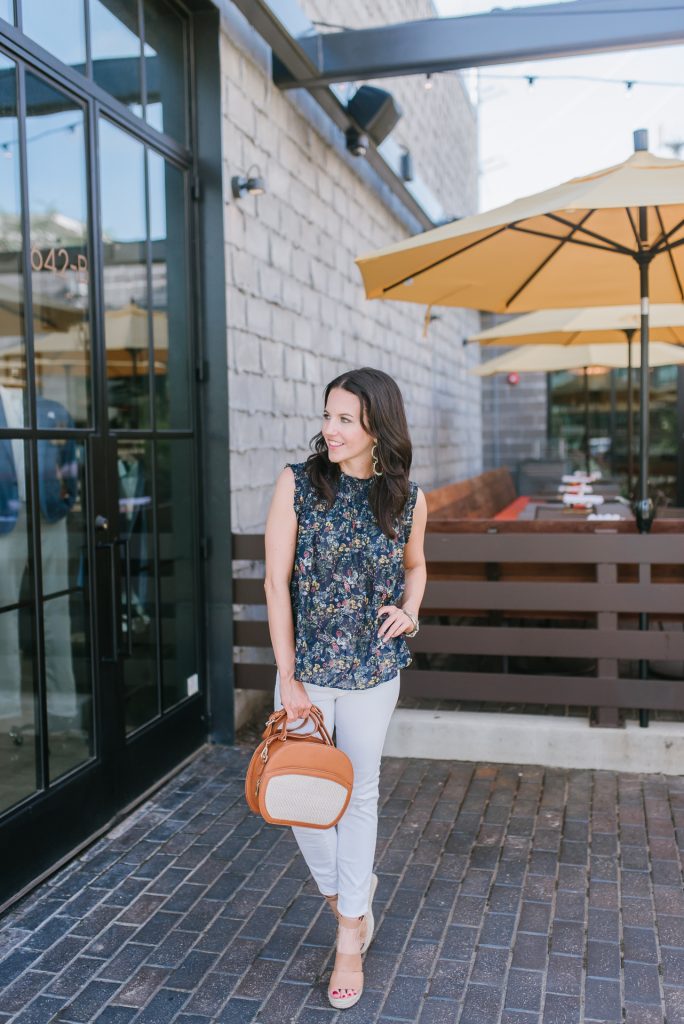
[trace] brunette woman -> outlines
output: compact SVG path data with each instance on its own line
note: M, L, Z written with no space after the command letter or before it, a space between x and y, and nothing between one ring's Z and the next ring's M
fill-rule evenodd
M372 898L378 878L372 873L376 842L380 759L389 722L399 695L400 671L412 661L405 637L417 633L419 608L427 581L423 545L427 511L424 493L409 479L412 451L401 392L392 378L377 369L365 368L344 373L326 386L321 430L311 441L313 452L304 463L288 464L278 476L266 528L266 591L270 632L277 666L275 708L284 707L291 723L303 718L314 702L322 711L329 731L336 729L336 744L352 759L355 781L349 806L335 829L294 828L295 837L320 891L338 919L335 965L328 989L329 1000L335 1008L349 1008L359 1001L363 987L362 956L373 935Z

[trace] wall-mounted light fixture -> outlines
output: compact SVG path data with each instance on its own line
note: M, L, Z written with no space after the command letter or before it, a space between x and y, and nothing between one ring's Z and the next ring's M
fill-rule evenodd
M241 198L244 193L254 196L258 196L266 193L266 184L258 165L253 165L248 171L246 175L233 176L231 179L231 188L233 197L237 199Z
M353 127L349 127L345 132L346 144L347 149L354 157L364 157L367 151L369 143L368 137L357 129Z

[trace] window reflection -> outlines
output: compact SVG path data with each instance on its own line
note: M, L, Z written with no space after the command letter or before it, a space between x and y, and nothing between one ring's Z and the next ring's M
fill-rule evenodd
M82 427L90 422L89 393L90 358L89 305L89 260L87 238L87 203L84 120L82 110L64 95L37 77L27 73L27 167L30 213L30 249L34 318L34 346L36 358L36 380L38 393L61 404L67 410L74 424ZM49 421L45 426L58 426Z
M178 14L162 0L144 0L143 8L144 12L145 37L144 54L147 97L146 102L146 119L153 127L182 141L186 140L186 119L185 112L186 96L184 26Z
M86 50L85 45L84 0L22 0L22 13L23 31L34 40L64 63L81 71L85 69Z
M141 86L141 45L139 33L137 0L89 0L91 44L91 54L93 65L93 78L100 86L123 103L134 113L141 117L143 113Z
M127 655L124 661L124 680L126 704L126 730L131 732L159 714L159 702L157 676L156 601L154 528L152 506L152 446L151 442L121 441L118 446L117 466L119 483L119 537L121 541L122 617L123 642Z
M632 458L629 457L629 403L626 370L589 369L586 384L582 372L564 371L550 374L551 436L565 440L571 467L584 469L588 458L590 468L620 481L622 493L626 498L632 493L638 476L639 420L638 370L633 373L632 394ZM650 420L649 475L652 491L660 503L676 504L677 482L677 368L672 366L656 367L650 371Z
M38 787L37 747L35 742L37 706L34 696L35 624L33 610L26 600L20 609L0 612L0 761L0 813L34 793ZM0 588L6 584L0 573ZM4 540L0 534L0 549Z
M107 361L109 419L112 426L119 429L137 429L149 426L149 325L146 250L147 233L145 203L145 163L144 146L122 131L103 119L100 124L101 206L104 265L105 337Z
M22 236L20 190L20 163L18 143L18 123L16 115L16 72L14 63L0 56L0 384L25 387L26 377L24 331L24 310L22 260Z
M157 441L157 510L159 542L160 614L164 709L197 692L198 680L198 654L195 610L197 606L196 586L194 505L190 497L193 475L193 442L184 440Z
M149 156L150 229L151 237L153 305L154 379L157 428L189 428L190 422L189 326L188 321L184 174L152 151Z
M45 650L45 669L50 750L49 775L53 779L86 760L92 753L92 704L89 631L86 595L88 583L84 468L85 456L83 446L68 438L37 441L40 490L39 494L43 603L42 609Z

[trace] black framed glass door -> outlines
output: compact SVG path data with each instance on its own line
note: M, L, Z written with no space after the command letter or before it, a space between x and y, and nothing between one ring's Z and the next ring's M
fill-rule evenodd
M162 2L71 3L73 17L87 11L82 90L56 61L29 60L0 22L0 544L0 903L86 838L199 745L205 734L200 626L199 515L197 499L191 251L190 153L163 130L184 135L184 103L167 116L168 101L185 88L183 59L174 77L166 52L182 57L185 27ZM103 100L97 79L112 73L119 59L132 83L128 106L140 119ZM37 0L24 0L23 29L41 32ZM115 48L98 60L98 46Z

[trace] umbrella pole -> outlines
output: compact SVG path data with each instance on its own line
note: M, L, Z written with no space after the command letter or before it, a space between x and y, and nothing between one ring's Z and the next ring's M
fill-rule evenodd
M650 254L642 252L639 259L641 307L640 426L640 450L639 455L640 467L639 496L636 505L636 517L639 533L649 532L653 520L654 512L653 503L648 494L649 402L649 270ZM643 244L647 244L646 209L639 208L639 233ZM644 681L648 679L648 661L640 658L639 665L639 678ZM647 727L649 723L649 709L640 708L639 713L640 727ZM648 630L648 614L639 613L639 630L644 631Z
M633 498L633 472L634 468L633 463L633 353L632 346L634 330L627 330L625 333L627 338L628 352L627 395L627 493L630 500Z
M638 500L636 504L635 512L639 533L649 532L654 516L654 507L648 493L649 447L649 287L649 265L652 254L642 249L637 258L640 272L641 311L640 326L641 333L640 400L640 435ZM639 219L640 237L645 245L647 241L646 214L645 208L639 208Z
M588 367L584 367L584 402L585 424L585 465L587 474L591 473L590 464L590 420L589 397L589 388Z

